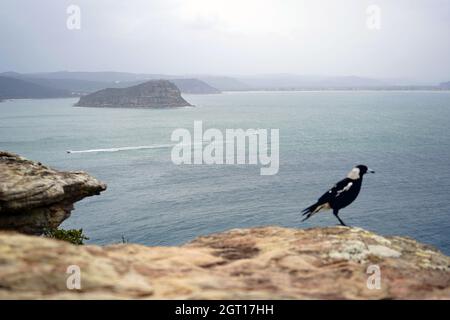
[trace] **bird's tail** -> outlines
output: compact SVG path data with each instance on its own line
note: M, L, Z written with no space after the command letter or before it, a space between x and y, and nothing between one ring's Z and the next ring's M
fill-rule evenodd
M318 211L319 204L317 203L314 204L306 208L302 211L302 216L306 216L300 221L302 222L308 219Z

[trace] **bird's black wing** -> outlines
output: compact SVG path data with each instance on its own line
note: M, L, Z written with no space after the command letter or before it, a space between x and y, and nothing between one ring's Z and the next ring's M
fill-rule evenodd
M320 205L326 203L339 196L342 192L346 191L350 186L351 188L352 179L348 178L344 178L344 179L335 184L334 186L321 196L317 202Z
M316 212L316 209L325 204L329 202L337 197L343 192L350 187L351 187L352 180L348 178L345 178L337 183L330 189L321 196L316 203L304 209L302 212L303 215L309 215L305 219L305 220L312 214Z
M305 221L321 209L323 205L328 204L333 200L340 196L344 192L350 189L353 183L353 180L349 178L345 178L337 183L330 189L321 196L316 203L306 208L302 211L302 215L306 217L301 221Z

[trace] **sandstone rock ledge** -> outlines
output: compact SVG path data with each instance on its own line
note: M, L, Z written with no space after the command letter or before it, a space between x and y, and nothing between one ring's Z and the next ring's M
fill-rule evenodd
M0 230L14 230L29 234L41 234L45 228L54 228L60 225L70 214L73 209L73 203L89 196L95 195L106 189L106 185L84 172L63 172L55 170L38 163L8 152L0 151Z
M298 230L275 227L238 229L199 238L181 247L148 247L131 244L100 246L75 246L59 241L10 233L0 233L0 298L77 299L130 298L138 299L337 299L450 299L450 258L432 248L407 238L397 237L383 237L359 228L335 227ZM67 269L71 265L78 265L81 270L81 290L70 290L66 289ZM367 267L372 264L379 265L381 272L381 289L367 289Z

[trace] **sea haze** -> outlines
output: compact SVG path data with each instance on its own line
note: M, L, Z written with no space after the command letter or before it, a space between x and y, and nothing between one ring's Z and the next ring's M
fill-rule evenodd
M341 211L341 216L347 224L364 228L386 235L403 235L433 245L450 255L450 164L450 92L407 92L323 91L319 92L246 92L209 95L183 95L196 108L180 108L168 110L114 109L72 107L78 101L74 98L42 100L17 100L0 102L0 149L11 151L62 170L84 170L108 184L108 190L99 196L88 198L76 204L71 217L62 224L63 228L82 228L90 238L89 243L104 244L121 242L123 237L129 241L149 245L173 245L186 242L198 236L229 229L269 225L303 228L336 225L337 221L330 212L321 213L304 223L300 223L300 210L314 202L326 189L345 176L354 164L366 164L376 170L376 174L365 177L361 194L351 206ZM194 120L202 120L206 128L274 128L280 130L280 170L276 176L259 176L259 166L210 165L175 166L170 159L172 131L177 128L193 128ZM66 153L68 151L98 150L94 152Z

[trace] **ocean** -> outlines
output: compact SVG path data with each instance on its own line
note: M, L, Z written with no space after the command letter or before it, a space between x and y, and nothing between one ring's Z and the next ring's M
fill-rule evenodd
M335 226L338 222L329 211L320 213L302 224L300 211L312 203L337 181L343 178L354 165L366 164L377 172L365 177L361 193L355 202L340 212L340 216L348 225L360 227L385 235L408 236L433 246L450 255L450 92L404 91L307 91L301 92L233 92L214 95L183 95L195 108L159 109L109 109L72 107L78 99L13 100L0 103L0 150L7 150L62 170L83 170L108 184L108 190L98 196L87 198L77 203L71 217L62 224L62 228L82 228L92 244L121 243L123 238L130 242L148 245L179 245L200 236L229 229L273 225L297 228ZM278 175L261 176L258 165L175 165L171 160L171 134L177 127L192 130L195 120L202 120L205 128L232 129L280 129L280 165ZM66 150L83 151L67 154Z

